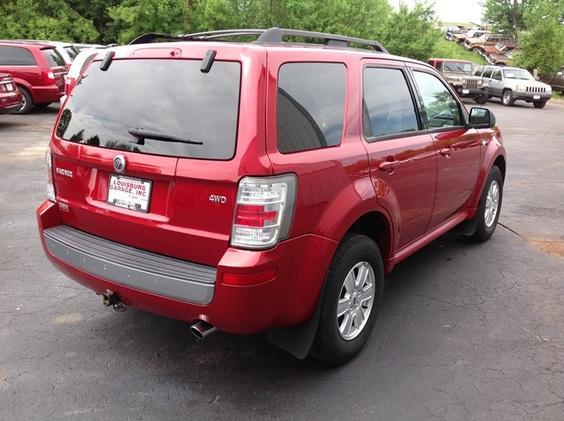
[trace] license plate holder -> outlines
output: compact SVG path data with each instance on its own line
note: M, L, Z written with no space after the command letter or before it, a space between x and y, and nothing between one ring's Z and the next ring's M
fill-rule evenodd
M143 179L115 174L110 174L108 182L108 190L107 203L111 204L118 207L145 213L149 212L149 206L152 187L152 181Z
M470 90L469 92L469 89L463 89L462 92L464 94L469 94Z

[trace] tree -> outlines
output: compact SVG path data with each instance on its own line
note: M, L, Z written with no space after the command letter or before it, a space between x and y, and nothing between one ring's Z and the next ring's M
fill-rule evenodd
M392 12L388 20L381 37L381 41L391 53L421 60L427 60L432 54L434 48L441 35L437 27L433 8L430 4L417 3L411 10L406 5L402 4L397 12Z
M184 0L145 0L141 1L133 0L124 0L120 4L108 8L108 13L112 21L109 26L112 30L119 34L119 43L127 43L136 37L146 32L181 33L187 31L186 24L188 15L187 4Z
M491 26L493 31L508 34L517 37L518 33L526 29L524 15L526 9L533 4L537 0L486 0L484 7L484 22Z
M66 41L77 41L86 42L95 41L99 34L91 23L74 10L63 0L46 0L39 2L31 0L9 0L0 3L0 38L23 39L46 39Z
M529 30L520 34L520 49L514 58L514 64L530 69L537 69L542 73L547 74L556 71L564 62L564 0L537 0L537 2L527 10L524 17L525 25Z

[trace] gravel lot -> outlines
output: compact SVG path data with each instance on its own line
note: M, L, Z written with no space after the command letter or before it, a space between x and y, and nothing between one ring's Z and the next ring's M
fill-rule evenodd
M34 211L45 195L45 174L43 156L57 109L53 108L27 116L0 116L0 231L0 419L323 419L327 419L564 420L564 103L551 102L541 111L519 102L513 109L489 102L503 131L509 160L501 225L491 241L482 245L471 244L454 235L446 235L397 267L391 275L383 309L370 342L360 356L344 367L332 370L312 360L298 361L270 345L259 335L241 337L218 333L199 343L189 333L186 324L133 310L118 314L101 305L101 299L56 271L43 255L38 241Z

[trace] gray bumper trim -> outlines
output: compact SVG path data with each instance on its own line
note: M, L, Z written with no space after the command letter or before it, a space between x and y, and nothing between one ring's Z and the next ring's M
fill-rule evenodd
M65 225L61 225L44 230L43 234L48 251L54 256L73 267L106 280L161 295L197 304L209 304L213 297L217 270L214 268L161 255L124 245L86 233Z

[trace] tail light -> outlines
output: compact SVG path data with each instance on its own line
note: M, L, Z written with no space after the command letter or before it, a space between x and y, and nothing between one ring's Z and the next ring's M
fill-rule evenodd
M43 74L44 79L46 84L52 84L55 80L55 75L53 71L45 71Z
M76 82L76 79L72 77L66 77L65 80L65 95L70 95L71 92Z
M54 185L53 172L52 157L50 148L48 148L46 152L45 158L46 166L48 174L47 191L47 199L54 202L56 200L55 189Z
M235 247L255 249L261 249L271 247L281 240L288 238L291 223L293 215L295 201L297 180L295 175L290 174L280 176L270 177L244 177L239 184L231 240L231 245Z

